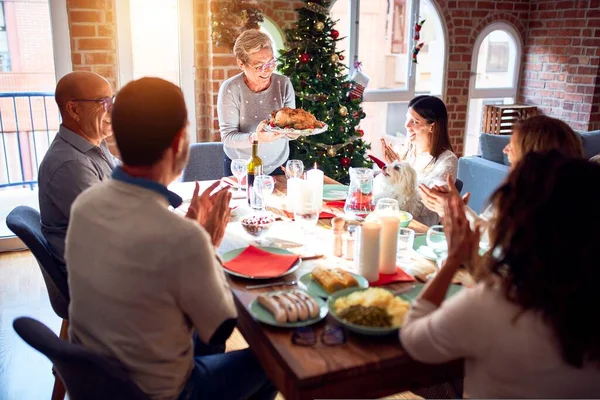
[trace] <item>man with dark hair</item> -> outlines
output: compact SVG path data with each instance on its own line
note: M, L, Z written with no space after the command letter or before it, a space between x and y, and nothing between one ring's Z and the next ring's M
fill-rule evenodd
M78 71L66 75L59 80L55 92L55 99L60 111L62 122L58 132L40 165L38 177L39 189L39 201L43 235L50 244L50 249L57 261L64 265L64 249L71 205L79 194L94 184L110 178L113 169L118 161L110 154L104 140L111 135L110 109L113 97L111 87L106 79L92 72Z
M153 399L243 399L274 399L276 392L250 350L199 356L199 347L222 347L236 325L237 316L232 295L215 250L222 240L230 216L229 203L231 195L226 188L211 195L218 182L199 195L199 185L195 190L186 219L169 210L169 206L178 208L183 199L167 189L167 185L177 178L188 161L189 147L187 114L182 92L176 85L158 78L143 78L126 85L117 95L112 112L113 129L123 164L115 169L111 179L87 190L74 203L67 238L66 255L71 296L70 311L70 334L73 341L122 363L142 390ZM235 385L224 383L235 378ZM193 334L198 340L194 349Z

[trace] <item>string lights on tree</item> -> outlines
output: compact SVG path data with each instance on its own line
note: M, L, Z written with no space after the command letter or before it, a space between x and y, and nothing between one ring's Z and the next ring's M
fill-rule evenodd
M335 28L335 23L329 16L330 0L305 0L302 8L298 9L298 20L297 27L286 31L286 49L280 51L279 70L290 78L296 93L296 106L310 112L319 120L328 124L328 131L319 135L304 137L290 142L291 153L290 158L299 159L311 166L316 162L326 175L343 182L348 182L348 167L367 167L372 165L365 155L370 146L362 139L364 133L359 127L359 123L366 115L361 107L362 99L362 90L356 90L358 84L348 77L348 69L342 62L345 58L342 51L336 51L336 42L344 39Z

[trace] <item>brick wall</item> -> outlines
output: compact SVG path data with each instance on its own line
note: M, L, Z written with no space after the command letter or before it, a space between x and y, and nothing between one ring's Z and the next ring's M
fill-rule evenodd
M67 0L67 5L71 43L73 70L81 70L95 72L105 77L111 84L114 90L118 89L117 46L115 11L114 0Z
M535 0L531 2L531 10L528 28L528 34L525 49L524 67L521 83L521 101L537 105L544 113L564 120L577 130L587 131L600 128L599 108L600 104L599 68L600 60L600 0L578 1Z
M220 0L196 0L195 4L196 60L197 65L196 74L196 110L198 118L198 130L197 135L198 141L217 141L221 139L218 130L218 121L216 104L219 87L223 80L233 76L241 72L237 66L235 58L229 48L215 46L210 39L210 20L209 9L214 11L219 6ZM280 1L274 0L257 0L258 5L263 11L264 16L269 18L282 29L291 28L297 19L296 9L304 3L299 0Z
M529 0L498 1L486 0L432 0L438 4L446 24L449 46L447 50L449 55L447 69L446 100L449 116L449 132L454 149L457 154L463 154L467 119L467 110L471 63L475 41L484 28L493 22L505 22L513 26L521 34L521 39L525 40L530 3Z

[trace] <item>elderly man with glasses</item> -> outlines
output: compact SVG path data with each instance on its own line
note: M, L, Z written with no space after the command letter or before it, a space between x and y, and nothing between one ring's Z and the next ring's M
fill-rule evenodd
M113 99L112 89L107 80L95 73L81 71L67 74L58 82L55 92L55 99L60 111L62 123L40 166L38 175L39 189L39 201L43 234L50 244L51 250L56 260L64 265L65 238L68 225L71 206L76 197L82 192L96 183L109 179L118 160L111 155L106 145L105 139L112 134L110 115Z

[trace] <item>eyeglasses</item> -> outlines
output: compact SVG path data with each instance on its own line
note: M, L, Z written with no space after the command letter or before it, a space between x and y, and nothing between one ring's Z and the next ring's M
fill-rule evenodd
M347 340L345 332L341 326L335 325L326 325L320 336L320 339L323 344L329 346L334 346L344 344ZM317 335L315 329L312 327L309 326L305 327L300 327L295 329L292 335L292 343L296 345L305 346L314 346L317 342Z
M259 72L264 72L268 70L272 69L276 66L276 62L277 62L275 58L272 58L271 60L261 65L255 66L249 66L252 68L256 71Z
M70 101L79 102L90 102L101 103L103 107L104 111L109 111L112 105L114 100L114 96L110 97L106 97L98 99L73 99Z

